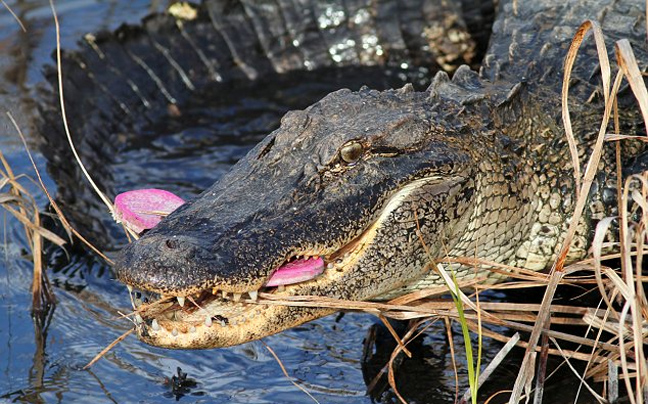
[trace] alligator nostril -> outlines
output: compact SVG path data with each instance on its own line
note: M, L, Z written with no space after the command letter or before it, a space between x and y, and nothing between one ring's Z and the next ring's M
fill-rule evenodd
M169 239L168 238L165 242L167 248L171 249L175 249L178 248L178 244L177 240Z

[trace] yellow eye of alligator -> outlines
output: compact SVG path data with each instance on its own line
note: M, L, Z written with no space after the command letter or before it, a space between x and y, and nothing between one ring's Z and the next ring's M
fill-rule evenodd
M353 141L346 144L341 148L340 153L340 157L345 163L350 164L356 163L362 156L364 152L364 148L358 141Z

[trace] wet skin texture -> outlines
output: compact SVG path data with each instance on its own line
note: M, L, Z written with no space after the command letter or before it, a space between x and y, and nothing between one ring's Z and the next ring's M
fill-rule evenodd
M328 314L332 310L253 304L259 291L273 292L276 296L313 295L356 300L385 299L441 282L428 263L437 258L468 256L535 270L545 269L553 260L563 241L575 200L572 169L560 122L561 67L569 40L584 18L598 19L610 41L625 37L640 45L643 36L632 28L644 17L639 2L627 1L603 8L596 1L548 1L524 5L514 14L512 2L503 1L499 6L490 45L479 72L462 65L450 80L444 72L437 74L428 90L416 93L411 86L380 92L368 89L336 91L305 110L287 113L278 128L244 157L223 178L123 251L115 268L118 279L130 286L168 296L192 297L197 304L184 306L171 300L143 310L137 328L140 339L155 345L176 348L200 348L226 346L250 341ZM574 74L570 94L573 114L581 118L575 125L582 160L588 156L602 101L592 95L597 90L596 61L592 46L586 45ZM615 213L615 201L608 197L617 180L608 168L598 177L568 258L571 262L585 256L597 219ZM262 288L275 270L284 263L300 256L322 256L328 267L321 277L279 290ZM502 280L483 267L455 266L459 278L485 277L486 283ZM638 171L644 158L639 144L624 143L623 155L638 158L626 168L625 175ZM628 131L636 132L640 121L633 109L626 109L624 120ZM605 152L606 168L613 157L611 148ZM644 52L636 51L639 61L648 61Z

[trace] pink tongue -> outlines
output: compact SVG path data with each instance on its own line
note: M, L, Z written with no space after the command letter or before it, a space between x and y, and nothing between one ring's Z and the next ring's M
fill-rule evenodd
M320 257L307 259L299 259L288 263L282 266L274 272L270 279L265 286L270 287L274 286L287 285L301 282L312 279L321 274L324 270L324 260Z
M138 234L144 230L153 228L160 222L162 218L172 212L184 203L184 200L170 192L158 189L142 189L122 193L117 196L114 201L115 209L115 219L122 222L126 226Z

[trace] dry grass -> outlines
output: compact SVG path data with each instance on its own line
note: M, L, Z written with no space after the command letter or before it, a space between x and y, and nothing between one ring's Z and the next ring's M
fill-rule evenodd
M31 251L33 261L32 300L32 311L39 311L55 301L42 261L43 249L43 238L60 247L66 245L66 240L47 229L41 226L41 215L35 199L28 189L21 184L20 180L26 180L37 186L49 200L50 205L55 213L55 217L61 224L71 240L73 234L96 253L110 263L111 262L105 255L89 242L71 226L64 214L45 186L39 171L28 147L23 133L11 113L7 112L6 114L24 145L25 150L34 170L37 181L25 174L15 175L8 162L0 150L0 162L3 166L0 170L0 192L0 205L23 225Z
M31 289L32 295L32 310L37 313L54 302L54 298L46 273L43 269L42 256L43 238L61 247L65 244L65 240L41 226L41 218L37 204L31 193L20 181L26 181L35 182L25 174L15 175L4 155L0 150L0 162L2 166L0 170L0 205L12 216L21 223L24 229L27 241L31 249L33 264L33 276ZM14 122L13 117L8 117Z
M111 262L104 254L91 244L70 225L65 216L45 186L28 147L24 136L16 121L9 111L5 113L13 125L24 146L34 170L38 182L25 174L15 175L4 155L0 150L0 204L8 213L22 224L31 250L33 263L33 275L31 291L32 295L32 311L39 312L54 302L54 296L42 262L43 246L43 238L61 247L66 244L65 240L47 229L41 226L41 214L34 197L20 181L28 181L37 186L47 197L58 219L71 240L71 234L76 235L80 240L108 262ZM26 32L26 27L4 0L0 0L1 5L8 10L22 30Z
M6 2L5 0L0 0L0 4L10 13L23 32L27 32L26 28L20 19Z
M261 342L267 350L268 350L280 367L285 378L289 380L294 386L306 394L311 400L317 404L321 404L306 388L302 386L289 375L285 367L279 357L269 345L263 341Z
M620 379L632 404L643 404L648 383L648 370L643 346L648 342L648 305L644 290L645 281L642 272L643 255L647 253L648 205L648 174L628 178L623 185L619 183L620 243L612 244L603 242L607 228L614 218L602 219L597 229L590 258L565 267L567 254L600 162L604 142L620 142L628 140L648 140L642 136L620 134L616 95L623 80L627 80L636 98L644 120L648 127L648 93L627 39L615 43L618 68L614 81L600 27L593 21L585 21L575 36L565 63L565 84L569 81L578 50L588 31L593 31L600 59L605 107L597 139L582 176L568 108L568 85L563 86L563 121L572 156L578 197L566 239L549 275L471 258L448 258L446 262L490 267L493 272L509 274L516 281L500 285L484 285L477 279L457 283L461 289L475 291L470 297L457 289L451 274L444 270L442 262L433 264L446 283L443 287L415 292L386 303L346 301L315 296L279 298L271 294L260 294L259 304L322 307L360 311L401 320L416 319L417 323L399 342L386 369L390 385L401 401L406 402L396 389L392 360L422 331L417 328L439 318L450 319L468 327L474 333L509 344L514 340L505 334L491 330L489 324L530 334L526 341L520 339L515 344L526 349L520 372L508 402L515 403L534 395L534 402L541 402L548 354L560 357L582 382L582 386L601 401L615 401ZM480 302L474 299L485 290L533 288L545 288L542 304L517 304L502 302ZM587 307L556 305L551 302L559 285L579 287L591 295L598 294L600 307ZM551 330L551 324L581 326L582 333L574 334ZM431 301L432 296L447 295L449 291L455 293L465 306L460 310L451 299ZM586 362L585 372L580 375L570 363L574 360ZM605 391L598 393L588 384L591 380L605 383ZM622 267L616 270L603 265L609 259L619 259ZM492 361L479 381L480 385L497 364ZM637 207L637 212L628 212L629 200ZM607 134L611 119L615 129L613 134ZM616 249L614 254L603 255L603 250ZM566 342L575 348L565 349ZM461 401L468 400L468 391ZM632 218L638 212L639 221Z
M22 224L31 250L33 262L33 271L31 291L32 295L32 313L40 312L55 301L47 275L43 270L42 257L42 237L48 239L61 247L66 242L41 226L40 214L34 198L30 193L21 183L21 179L26 179L34 181L23 175L15 175L4 155L0 150L0 161L2 165L0 172L0 205L12 216ZM0 0L0 4L10 13L23 32L28 31L20 19L4 0ZM17 129L24 143L24 138L11 114L7 112L8 117ZM29 159L34 163L30 154Z
M49 313L49 308L56 302L47 274L43 267L43 238L62 248L67 242L51 231L41 226L41 214L34 197L21 181L26 180L37 186L47 197L55 213L55 217L61 224L69 239L74 235L109 264L113 262L72 227L46 187L29 149L24 136L18 124L9 111L5 113L13 125L24 146L26 152L36 175L38 182L25 174L15 175L4 154L0 151L0 205L14 218L20 222L23 226L31 252L33 263L33 271L31 291L32 297L32 311L37 333L37 345L43 347L42 342L38 345L38 334L43 332L41 319ZM86 366L87 368L128 335L135 330L131 329L111 344ZM24 32L26 28L4 0L0 0L2 4L14 17ZM57 45L59 60L59 78L61 83L60 68L60 43L58 22L55 15L57 34ZM70 140L71 146L77 159L76 151ZM66 131L70 137L66 122ZM79 159L78 164L82 166Z

